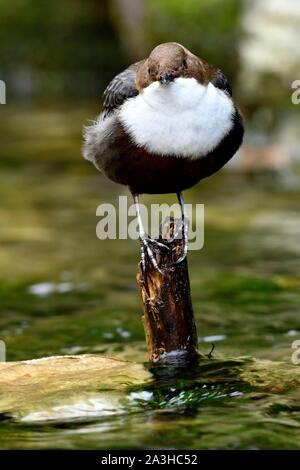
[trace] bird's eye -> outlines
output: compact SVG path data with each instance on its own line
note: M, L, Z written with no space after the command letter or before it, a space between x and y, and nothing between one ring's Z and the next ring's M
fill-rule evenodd
M183 67L186 68L187 66L187 61L185 58L182 63Z
M148 67L148 73L150 76L151 72L150 67Z

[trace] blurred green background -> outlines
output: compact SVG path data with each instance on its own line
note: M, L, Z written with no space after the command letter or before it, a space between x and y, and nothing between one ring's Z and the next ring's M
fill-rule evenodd
M145 342L140 318L141 308L135 277L139 253L138 243L130 240L99 241L96 237L96 207L103 202L117 203L119 194L128 194L127 189L105 179L81 156L82 128L101 111L102 92L111 78L132 62L144 57L160 42L178 41L224 71L232 84L234 96L245 116L246 132L244 147L228 166L184 194L188 203L205 203L205 246L200 252L190 252L189 259L192 292L201 352L209 352L211 342L216 342L216 354L228 356L248 355L291 363L291 342L300 337L300 271L299 106L291 102L291 83L300 77L300 5L298 0L100 0L0 0L0 79L6 82L8 103L0 107L0 338L6 342L8 360L21 360L56 354L98 352L138 361L147 361ZM56 430L7 427L0 425L2 448L65 446L70 448L110 446L119 441L123 447L160 447L160 438L146 429L154 415L168 447L224 448L300 448L296 433L300 425L299 409L288 416L290 425L265 419L264 406L247 396L243 403L235 401L223 406L203 404L208 420L223 422L222 430L212 427L201 433L201 406L186 416L184 406L169 419L153 410L136 422L130 415L126 418L136 441L130 441L121 420L109 425L110 432L102 445L96 431L87 433L84 424L56 435ZM144 197L144 201L174 202L174 196ZM266 399L273 403L278 396L271 394ZM233 427L232 416L237 420Z

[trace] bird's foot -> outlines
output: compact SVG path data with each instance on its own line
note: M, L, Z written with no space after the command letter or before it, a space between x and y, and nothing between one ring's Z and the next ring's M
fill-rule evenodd
M153 251L150 245L151 244L155 244L161 248L163 248L169 250L169 247L168 247L164 244L148 237L144 236L140 238L141 242L141 258L143 271L147 270L146 269L146 256L148 256L148 258L153 266L160 274L164 275L164 271L159 267L157 260Z
M158 246L159 248L166 249L168 251L170 251L170 249L167 245L163 243L158 241L158 240L150 238L150 237L147 236L145 237L147 241L154 245Z
M163 275L165 274L164 269L172 269L173 266L181 263L186 258L188 249L188 221L183 198L181 193L177 193L178 200L180 204L182 216L181 223L176 221L173 219L166 219L161 229L160 233L162 234L164 228L167 228L167 232L168 236L165 238L173 240L178 237L180 229L183 241L182 244L183 246L181 255L178 259L162 269L159 265L155 253L152 248L155 245L161 249L170 250L172 249L166 244L147 236L143 226L139 203L139 194L133 194L134 203L135 205L139 228L139 232L141 244L141 262L144 273L146 269L146 259L148 258L152 265L159 273Z
M186 259L188 251L188 227L187 222L183 222L181 225L180 229L182 234L182 252L178 259L171 263L171 266L177 265L181 263ZM179 233L177 229L176 237L177 239Z
M164 275L166 269L172 268L174 266L179 264L186 259L187 254L187 250L184 245L183 250L181 255L178 259L171 263L163 269L160 267L155 254L151 246L151 245L155 245L161 249L164 249L168 251L172 249L165 244L156 240L146 236L141 238L141 249L142 257L141 255L143 269L145 272L146 266L146 255L150 261L152 265L160 274Z

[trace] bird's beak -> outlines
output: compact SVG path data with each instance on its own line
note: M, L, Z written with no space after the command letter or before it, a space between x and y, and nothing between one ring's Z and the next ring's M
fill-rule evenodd
M174 81L174 76L171 74L165 73L167 74L162 74L159 79L159 81L162 85L166 85L169 84L169 83Z

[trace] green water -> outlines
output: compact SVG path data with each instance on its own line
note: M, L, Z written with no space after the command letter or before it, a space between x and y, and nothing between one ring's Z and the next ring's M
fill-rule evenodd
M292 342L300 337L299 307L300 303L300 186L297 177L270 175L248 177L224 170L184 194L188 203L205 203L205 244L203 250L191 252L189 256L190 278L201 353L209 353L212 341L216 344L215 357L223 359L221 371L216 360L202 368L177 372L176 376L155 374L152 382L143 387L129 387L124 396L127 404L121 413L76 420L64 419L48 422L26 424L3 417L0 426L0 448L146 448L299 449L300 410L298 389L285 387L262 392L238 379L228 358L246 356L283 362L291 373L300 367L291 364ZM106 180L80 156L81 128L88 118L96 115L96 109L82 103L59 110L54 107L22 108L1 107L0 240L0 338L7 343L7 360L14 361L60 354L99 353L143 363L147 361L143 331L140 319L141 306L135 280L139 249L138 242L130 240L99 241L96 237L96 207L103 202L117 203L119 195L128 194L126 189ZM147 197L142 201L173 202L174 196ZM37 295L35 286L46 282L44 295Z

